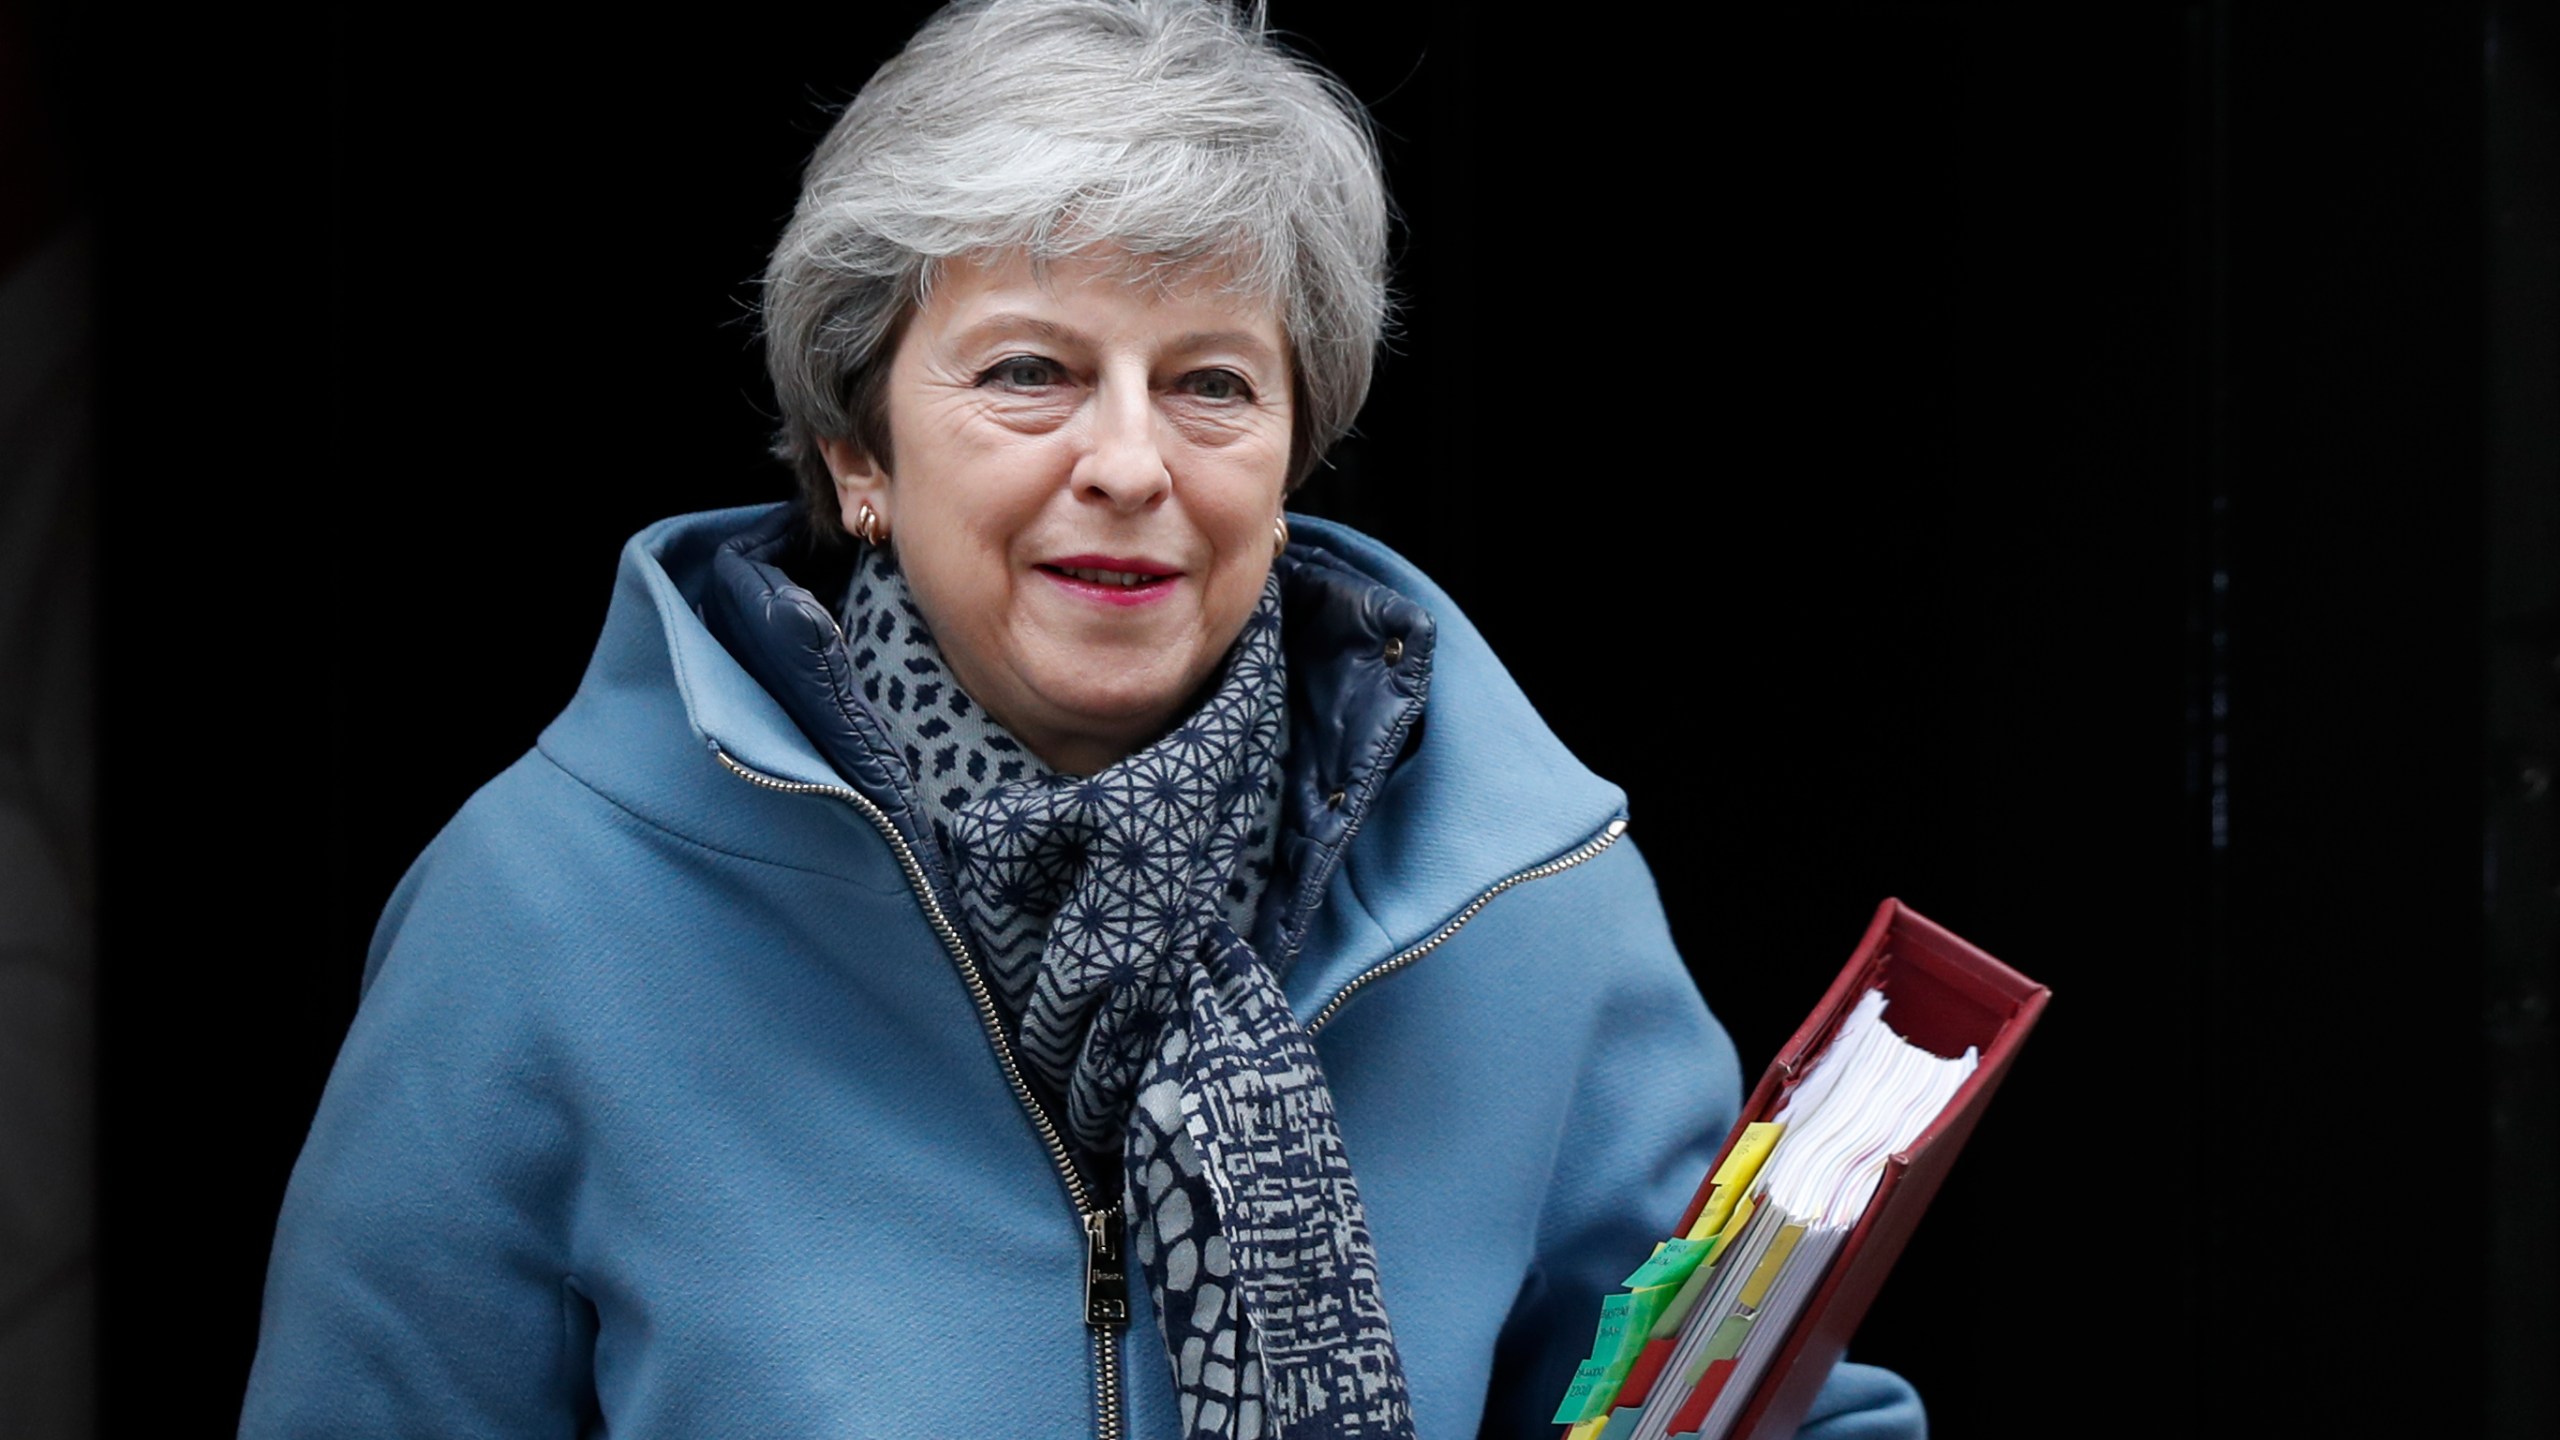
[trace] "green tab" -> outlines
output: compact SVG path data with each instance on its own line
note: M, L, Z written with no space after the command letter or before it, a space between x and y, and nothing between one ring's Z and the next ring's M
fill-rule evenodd
M1555 1424L1572 1425L1608 1414L1629 1373L1641 1357L1653 1327L1681 1288L1675 1281L1632 1292L1618 1292L1604 1298L1591 1358L1579 1367L1565 1399L1556 1412Z
M1632 1291L1665 1285L1677 1285L1685 1281L1715 1249L1719 1237L1708 1240L1671 1239L1622 1283Z
M1556 1410L1553 1423L1560 1425L1580 1424L1585 1409L1608 1367L1602 1361L1585 1361L1577 1370L1562 1402Z
M1630 1363L1641 1351L1664 1310L1671 1304L1681 1288L1678 1283L1667 1283L1631 1292L1626 1327L1621 1343L1622 1347L1621 1357Z
M1603 1299L1600 1320L1590 1360L1585 1364L1604 1367L1591 1387L1573 1424L1607 1414L1648 1337L1650 1320L1638 1320L1637 1297L1620 1291Z
M1605 1365L1614 1363L1629 1327L1630 1313L1633 1297L1621 1291L1604 1298L1601 1306L1598 1327L1590 1358Z

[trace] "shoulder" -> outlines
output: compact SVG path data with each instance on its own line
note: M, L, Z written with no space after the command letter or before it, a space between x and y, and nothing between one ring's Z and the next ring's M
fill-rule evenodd
M688 841L633 814L537 749L527 753L472 795L413 862L384 908L368 953L364 982L369 995L395 952L403 956L404 976L432 968L488 994L609 943L627 914L613 897L663 892L663 874L679 866Z
M1479 894L1438 926L1400 944L1379 938L1369 948L1408 963L1370 982L1341 989L1310 1017L1335 1023L1347 1044L1373 1024L1420 1025L1469 1045L1490 1043L1557 1062L1540 1073L1569 1075L1588 1055L1665 1047L1721 1068L1734 1065L1729 1042L1700 995L1669 930L1652 873L1633 839L1622 831L1605 831L1587 844ZM1372 927L1381 898L1361 894L1333 920L1329 937Z
M473 1012L517 1006L576 1007L702 966L746 957L812 911L856 915L904 898L904 883L874 834L823 797L769 793L727 774L707 752L696 759L717 802L689 812L649 811L566 767L543 745L527 753L472 795L413 862L385 906L368 950L364 978L368 1005L386 982L442 995Z
M1611 950L1655 955L1676 969L1649 876L1630 848L1618 845L1627 814L1625 792L1588 769L1557 736L1454 600L1410 562L1376 540L1340 525L1313 519L1292 526L1322 557L1402 597L1429 617L1428 645L1419 659L1426 689L1418 723L1343 855L1342 871L1325 904L1358 913L1335 918L1333 947L1309 947L1339 969L1335 954L1419 943L1454 922L1474 928L1473 907L1510 912L1520 922L1587 909L1584 918L1624 936ZM1328 993L1351 975L1327 974L1307 980L1308 990ZM1344 930L1358 923L1373 926L1375 938L1365 947Z
M720 548L770 525L782 512L767 506L672 517L636 533L622 548L606 618L576 693L525 755L469 798L413 865L387 907L368 961L368 985L395 939L417 944L458 928L457 941L497 933L546 955L597 950L690 906L695 914L719 915L752 892L827 881L886 895L904 891L903 879L876 831L851 817L839 779L776 705L707 629L700 614Z
M1429 617L1428 653L1419 658L1428 682L1422 726L1383 800L1422 821L1460 827L1509 857L1521 847L1498 843L1509 835L1530 849L1567 837L1579 842L1625 812L1624 791L1590 771L1556 735L1456 601L1419 569L1381 542L1342 525L1309 519L1298 530L1326 558L1400 596Z

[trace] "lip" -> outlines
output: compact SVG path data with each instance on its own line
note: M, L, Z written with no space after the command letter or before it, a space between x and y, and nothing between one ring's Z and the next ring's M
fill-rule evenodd
M1171 597L1182 574L1177 568L1147 558L1088 554L1056 557L1036 564L1034 569L1046 580L1078 598L1119 607L1145 606ZM1140 584L1125 586L1086 580L1063 572L1070 570L1112 571L1144 577Z

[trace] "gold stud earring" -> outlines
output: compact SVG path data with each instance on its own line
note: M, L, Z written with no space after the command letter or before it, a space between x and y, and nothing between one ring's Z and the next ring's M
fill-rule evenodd
M859 503L852 530L854 534L866 543L875 547L882 545L888 537L889 529L886 519L866 500Z
M1289 539L1289 529L1285 516L1277 516L1274 521L1273 558L1278 558L1286 549Z

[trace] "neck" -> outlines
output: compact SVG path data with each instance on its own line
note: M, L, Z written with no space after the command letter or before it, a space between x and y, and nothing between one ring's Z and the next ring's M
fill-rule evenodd
M995 720L1019 738L1041 763L1059 774L1078 777L1091 776L1125 759L1143 746L1136 743L1121 743L1092 736L1043 734L1035 729L1016 725L1008 717L989 711Z
M1131 724L1108 728L1047 726L978 701L988 717L1017 739L1047 768L1061 775L1085 777L1099 773L1137 753L1171 728L1174 720L1196 706L1201 695L1196 694L1168 713L1149 715ZM983 692L970 683L970 677L946 656L955 677L974 700Z

